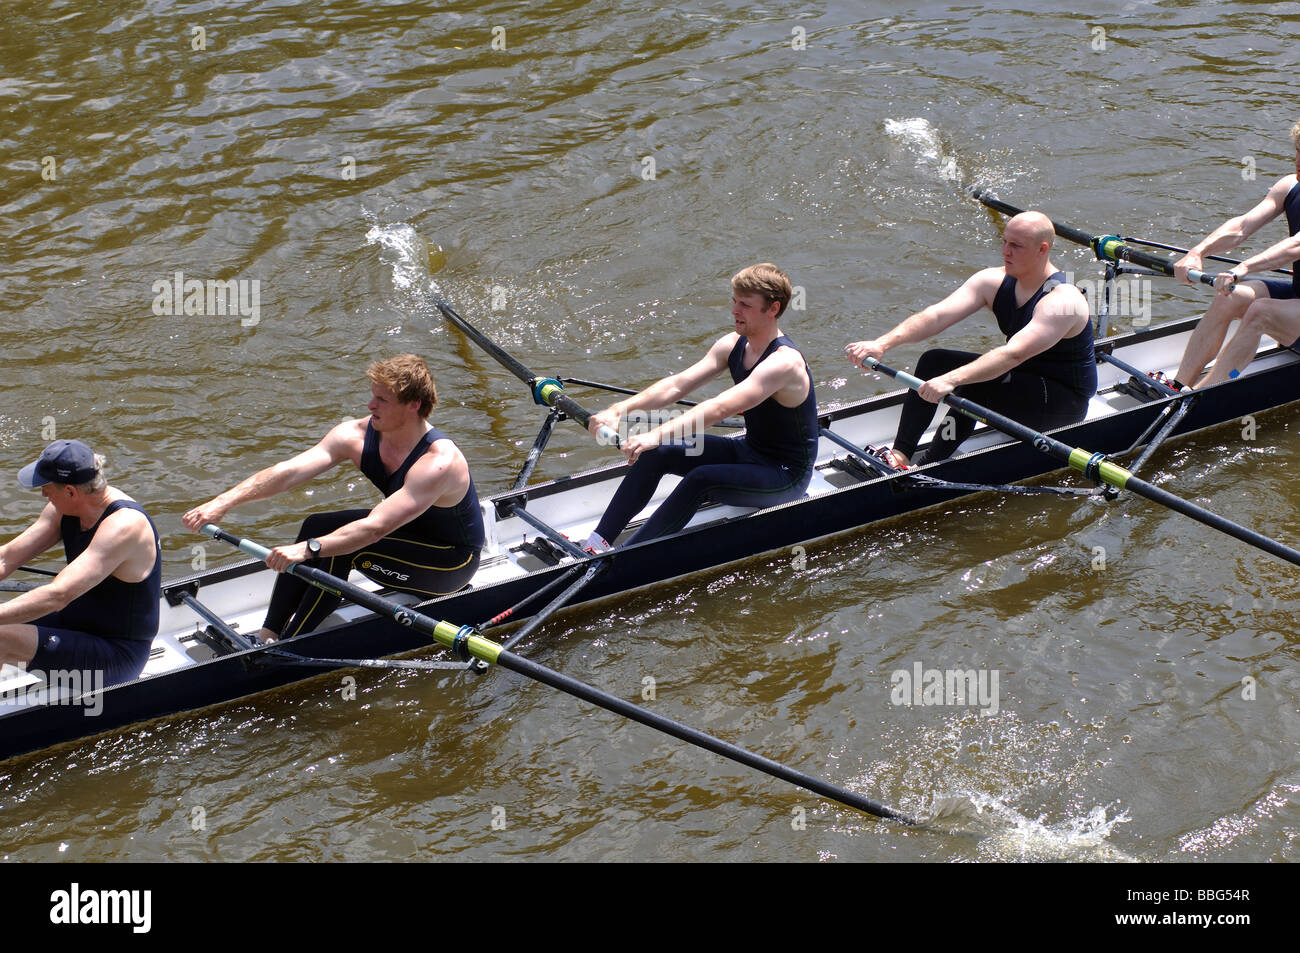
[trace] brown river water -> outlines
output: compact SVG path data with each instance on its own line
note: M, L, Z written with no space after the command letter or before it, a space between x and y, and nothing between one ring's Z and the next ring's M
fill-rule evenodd
M407 350L424 355L440 384L436 422L459 440L483 494L508 488L543 416L514 378L425 310L431 286L535 370L641 386L694 360L729 326L727 277L751 261L776 260L806 292L806 307L781 324L806 352L823 407L893 389L843 360L845 342L879 334L999 257L997 222L955 184L978 181L1080 228L1191 244L1292 170L1298 13L1293 2L1095 2L1085 16L1049 2L1034 11L936 3L684 4L668 11L646 3L81 3L9 0L0 41L0 284L7 330L0 389L0 473L13 474L55 434L81 437L108 453L113 481L149 506L161 529L168 577L188 572L201 540L180 526L181 512L365 411L367 362ZM554 618L524 651L536 660L633 700L655 678L655 710L876 799L927 816L947 810L973 838L885 825L501 671L482 677L361 671L355 701L341 698L339 675L0 763L0 858L11 860L1017 860L1262 861L1297 860L1300 720L1293 568L1134 496L1108 503L984 495L812 545L802 563L778 553ZM1291 467L1300 468L1300 410L1263 413L1252 441L1233 424L1170 444L1145 473L1156 484L1292 544L1300 537ZM343 473L231 515L227 528L266 542L291 539L304 512L374 500L358 474ZM990 704L906 706L891 702L891 674L916 667L997 674ZM162 314L154 284L184 278L242 280L243 308L224 314ZM542 462L539 479L603 464L611 454L565 423ZM1205 289L1148 283L1153 321L1200 312ZM0 535L7 539L35 518L40 500L10 478L0 498ZM997 341L987 314L950 332L949 346L984 349ZM1054 259L1082 278L1097 274L1085 250L1061 245ZM1246 247L1255 252L1284 236L1276 222ZM210 565L238 558L208 543ZM892 355L910 369L921 345Z

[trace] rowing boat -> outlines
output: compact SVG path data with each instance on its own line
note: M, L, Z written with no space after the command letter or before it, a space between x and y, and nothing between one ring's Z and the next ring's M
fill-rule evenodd
M252 645L247 635L260 627L275 575L260 562L252 560L172 580L164 585L160 630L141 678L96 692L77 684L46 685L33 675L7 667L0 676L0 759L163 716L237 699L343 666L342 660L368 660L430 647L422 634L347 602L320 629L270 647ZM894 437L903 390L825 411L815 475L804 499L757 511L729 506L706 507L679 533L620 548L601 558L601 573L587 572L573 603L605 599L747 558L821 540L985 489L1033 479L1060 467L1032 445L980 427L955 456L900 475L872 469L852 448L889 442ZM1050 432L1057 439L1119 456L1149 443L1163 421L1168 435L1189 433L1300 400L1300 354L1265 342L1257 359L1237 378L1200 393L1170 394L1130 373L1131 368L1173 372L1195 321L1187 319L1099 340L1099 389L1083 422ZM494 617L533 595L573 582L590 562L563 538L584 539L600 517L627 467L619 464L515 489L482 500L488 539L481 566L470 588L420 605L433 617L471 624ZM626 532L631 534L676 484L670 477ZM527 618L528 608L516 611L514 619ZM377 588L358 575L356 584Z

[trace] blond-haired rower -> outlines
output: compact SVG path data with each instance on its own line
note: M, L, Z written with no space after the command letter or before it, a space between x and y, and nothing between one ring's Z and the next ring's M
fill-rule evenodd
M801 497L810 482L819 436L816 399L810 369L794 344L776 324L794 293L788 277L772 263L758 263L742 270L731 278L733 331L718 339L700 361L591 417L589 428L596 435L603 425L617 430L620 419L667 407L706 383L729 371L733 385L678 417L624 440L621 449L632 466L586 545L592 551L606 550L650 499L663 475L670 473L682 476L680 484L628 542L637 542L680 530L703 503L714 502L745 506L771 506ZM745 415L746 431L742 436L727 438L701 433L706 428L736 413Z
M265 562L282 574L292 564L308 560L333 575L345 577L352 568L389 587L428 597L453 592L465 586L476 571L485 537L481 511L467 461L452 440L426 420L437 400L434 382L423 359L409 353L371 364L367 371L370 384L369 416L345 422L331 429L315 447L261 471L184 515L183 524L195 531L206 523L219 523L230 510L245 502L269 498L299 485L348 460L385 495L374 508L310 515L303 523L296 543L275 548ZM265 641L292 637L312 630L331 613L340 600L285 573L277 578L260 638Z

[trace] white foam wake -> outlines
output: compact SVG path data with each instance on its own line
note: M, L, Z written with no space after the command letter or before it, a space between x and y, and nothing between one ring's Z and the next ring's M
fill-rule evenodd
M948 181L960 181L960 173L955 158L945 155L938 131L929 121L921 117L902 119L885 119L884 126L886 134L900 143L909 151L915 154L917 167L934 168L940 177Z
M426 242L413 226L405 223L397 223L388 225L377 225L370 228L366 235L367 244L378 244L382 250L381 258L393 267L393 287L398 290L422 289L431 278L429 263L429 250Z
M1137 862L1136 858L1109 843L1109 838L1119 824L1128 823L1131 819L1126 810L1109 818L1106 806L1098 806L1081 816L1068 817L1051 824L1042 817L1030 818L996 798L975 794L971 799L980 813L987 812L994 821L980 843L979 853L988 860L1013 861Z

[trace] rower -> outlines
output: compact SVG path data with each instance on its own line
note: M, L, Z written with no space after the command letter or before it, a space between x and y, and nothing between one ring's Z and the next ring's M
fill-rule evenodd
M586 545L591 552L606 551L637 513L649 502L661 478L670 472L684 479L628 542L632 543L679 531L705 502L765 507L802 497L811 479L818 440L817 404L811 373L800 351L776 324L793 295L789 278L771 262L745 267L731 279L731 309L735 330L719 338L700 361L591 417L588 428L595 436L603 426L618 430L620 421L629 416L664 408L729 370L734 385L647 432L627 436L620 446L631 467ZM705 434L701 431L727 417L744 413L746 433L733 439Z
M370 382L369 416L344 422L330 430L315 447L257 473L183 516L184 525L196 531L206 523L219 524L231 509L246 502L269 498L299 485L349 460L385 495L373 509L352 509L306 517L295 543L273 549L265 562L279 572L259 639L266 642L310 632L332 612L341 599L312 588L284 570L303 560L343 579L353 567L380 584L426 598L457 591L467 585L478 566L485 535L478 499L466 460L452 440L426 420L437 401L434 381L424 361L416 355L407 354L372 363L366 372Z
M1014 416L1017 421L1041 430L1081 421L1098 386L1087 300L1048 259L1054 234L1052 222L1042 213L1027 210L1011 218L1004 229L1002 251L1004 267L979 270L948 297L908 317L884 336L847 345L845 351L854 365L861 366L867 357L878 359L895 346L932 337L986 307L993 311L1007 342L985 354L938 348L925 351L917 362L916 375L926 381L923 387L906 395L893 448L867 448L896 469L947 459L972 432L976 421L953 411L943 421L928 448L915 456L917 445L935 413L934 405L952 393Z
M1218 275L1215 280L1217 296L1191 335L1173 384L1177 387L1204 387L1224 381L1244 369L1255 356L1262 336L1266 334L1285 346L1293 346L1300 337L1300 269L1295 266L1300 254L1300 121L1289 132L1296 151L1295 172L1282 178L1271 187L1262 201L1249 211L1226 221L1173 264L1178 279L1188 280L1188 269L1202 270L1203 256L1232 250L1266 223L1285 213L1290 236ZM1261 272L1291 264L1294 272L1290 281L1271 278L1244 279L1248 272ZM1230 323L1239 319L1242 323L1227 344L1223 344ZM1215 365L1202 379L1202 373L1212 357Z
M81 441L62 439L49 444L38 459L18 472L19 484L30 489L39 488L47 503L33 525L0 549L0 579L6 578L24 563L62 541L67 564L50 583L17 596L0 607L0 661L41 673L100 672L105 686L136 678L145 667L159 623L162 554L156 529L144 509L121 490L109 485L104 475L104 458Z

